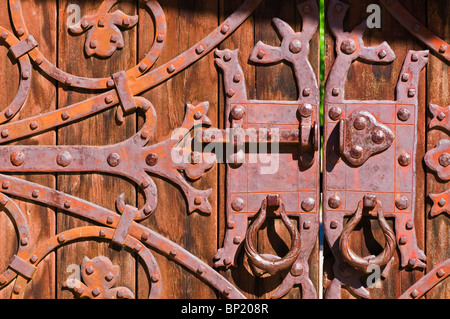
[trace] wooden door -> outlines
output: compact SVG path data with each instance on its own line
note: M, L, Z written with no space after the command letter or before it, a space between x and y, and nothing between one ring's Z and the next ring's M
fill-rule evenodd
M109 0L1 0L0 15L1 94L0 133L1 152L0 231L3 240L0 258L0 298L36 299L107 298L217 299L316 298L355 298L354 291L342 282L335 263L341 252L329 240L329 234L346 225L330 228L327 179L320 180L327 170L327 117L334 87L326 84L338 52L330 18L337 3L345 12L344 31L350 31L368 16L370 1L260 0L131 1ZM401 249L396 249L388 266L382 265L382 286L366 289L367 272L358 282L368 294L356 294L357 298L448 297L448 239L449 221L444 199L448 179L438 177L439 170L423 158L448 136L444 118L434 129L432 120L448 110L448 58L440 47L429 54L426 66L420 71L415 94L417 112L414 192L414 232L418 247L427 257L425 267L403 267ZM428 48L389 11L385 1L380 1L381 28L368 29L363 36L366 46L376 46L386 40L397 59L378 65L354 61L345 75L346 100L395 100L402 63L410 50L422 51ZM421 23L444 41L449 41L449 1L406 1L399 1ZM378 255L386 244L375 214L370 219L365 216L349 238L349 246L361 256ZM257 172L262 163L235 163L241 153L247 161L251 156L250 145L260 143L262 132L275 129L283 134L263 152L280 157L279 170L268 176ZM243 129L246 140L242 143L211 138L211 134L227 132L227 129ZM387 216L387 224L395 229L395 216ZM357 207L346 209L346 224ZM436 115L429 107L430 103L442 107ZM231 145L231 154L220 153ZM323 132L325 149L320 145Z

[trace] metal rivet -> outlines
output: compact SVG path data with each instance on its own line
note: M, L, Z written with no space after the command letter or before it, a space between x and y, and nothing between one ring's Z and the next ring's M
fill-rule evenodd
M244 199L238 197L234 199L231 205L232 209L235 211L242 211L244 209L245 205L245 203Z
M379 59L384 59L387 55L387 53L384 49L380 51L379 50L378 55Z
M97 48L98 44L99 43L95 40L91 40L93 41L90 41L90 47L93 49Z
M141 63L139 67L139 71L142 73L146 71L148 67L145 63Z
M329 111L329 117L333 120L337 120L341 117L342 113L342 109L340 107L334 106L336 107L332 107Z
M38 257L37 256L33 254L30 259L31 264L32 263L36 263L38 259Z
M408 73L404 73L401 78L403 82L405 82L409 81L410 75Z
M267 53L263 50L259 50L257 54L257 58L261 60L262 59L263 59L266 54Z
M100 295L100 291L99 288L94 288L92 291L92 295L95 297L99 296Z
M154 284L155 283L159 282L160 278L159 274L155 273L151 275L151 280Z
M1 131L1 137L3 138L7 138L9 135L9 133L7 129L5 129Z
M150 206L145 206L147 207L144 207L143 211L146 216L151 215L149 214L153 211L152 210Z
M237 245L241 243L241 241L242 241L240 236L235 236L233 239L233 243Z
M299 263L294 263L290 271L291 275L295 277L298 277L302 275L304 270L303 271L303 266Z
M39 190L33 190L32 192L32 196L33 198L37 198L39 195Z
M408 208L409 206L409 200L406 196L402 196L402 197L396 200L395 203L396 207L400 210L404 210Z
M107 158L107 160L108 164L112 167L117 167L115 166L119 165L121 158L119 154L115 153L111 153Z
M106 235L106 231L103 229L102 228L99 232L99 236L101 237L105 237Z
M413 97L416 95L416 89L412 89L414 88L408 90L408 97L412 98Z
M28 79L30 75L29 72L25 71L23 72L22 73L22 79L27 80Z
M372 134L372 141L376 144L382 144L385 140L385 133L381 130L375 130Z
M235 74L233 78L233 81L236 83L240 83L242 80L242 76L239 74Z
M445 152L446 153L441 154L439 157L439 164L443 167L448 167L450 164L450 154L449 154Z
M419 294L418 290L414 289L411 293L410 295L412 298L416 298L420 295Z
M22 237L20 242L22 246L27 246L28 244L28 238L26 237Z
M399 239L399 244L401 245L405 245L407 242L407 237L403 236Z
M150 237L150 233L146 231L144 231L141 236L141 238L143 241L147 241Z
M6 278L3 276L1 276L0 279L0 286L4 286L7 282Z
M329 197L328 202L329 207L333 209L337 209L341 204L341 199L338 195L334 195Z
M330 224L330 228L332 229L336 229L338 226L338 222L336 221L331 221Z
M353 146L350 151L350 154L352 158L357 159L361 158L363 154L363 148L361 146L357 145L355 146Z
M6 196L2 196L0 199L0 203L3 207L4 206L8 203L8 198Z
M305 117L306 118L311 116L313 111L313 106L310 104L306 103L301 105L300 105L298 109L298 113L301 117Z
M358 130L362 130L366 128L368 123L366 118L362 116L356 118L354 122L354 128Z
M402 153L398 158L398 162L401 166L405 167L409 165L410 165L411 161L411 156L410 154L405 152L406 153Z
M24 28L20 27L17 31L17 33L19 36L23 36L25 33Z
M304 211L308 212L312 211L315 207L315 200L313 198L309 197L302 201L301 206Z
M376 195L370 194L366 195L365 195L363 199L363 203L364 207L372 209L377 206L377 199Z
M445 53L446 52L448 48L447 45L442 44L439 49L440 54L441 53Z
M57 156L56 160L57 164L63 167L67 167L72 161L73 159L71 154L67 151L61 151Z
M158 34L156 38L156 40L158 43L162 43L165 39L165 35L163 34Z
M109 104L113 102L113 98L111 94L110 96L109 93L105 98L105 102Z
M178 253L178 249L176 248L172 248L169 253L170 256L173 257L177 255Z
M443 269L439 269L436 273L436 275L438 278L442 278L445 274L445 271Z
M232 97L235 95L236 91L233 89L229 89L227 92L227 96L231 98Z
M334 96L338 96L340 93L340 89L338 88L333 88L332 91L332 95Z
M111 43L116 43L119 39L117 35L116 34L112 34L114 35L111 35L110 40Z
M70 200L66 200L64 203L64 207L66 208L70 208L72 206L72 202Z
M37 129L38 127L38 125L36 121L34 121L30 123L30 129L33 130Z
M146 164L149 166L155 166L158 162L158 155L154 153L150 153L150 154L146 156Z
M59 243L64 243L66 240L65 236L63 235L65 234L60 234L62 235L59 235L57 239Z
M202 204L202 197L198 196L195 196L194 200L194 204L197 205L197 206Z
M131 23L129 18L127 17L123 19L122 24L125 26L129 26L130 24Z
M110 87L114 87L115 85L115 83L113 79L109 79L107 82L107 86Z
M235 227L235 221L228 221L227 224L227 228L230 229L234 229Z
M440 112L437 116L437 118L439 121L443 121L446 117L446 114L444 112Z
M8 189L10 186L10 182L6 180L2 182L2 188L4 189Z
M142 189L147 189L150 185L148 181L146 180L144 180L140 185Z
M341 51L346 54L349 55L353 54L356 50L357 46L355 41L352 39L348 38L343 40L340 47Z
M133 248L135 252L140 252L142 249L142 245L138 243L133 247L135 248Z
M108 216L107 219L107 224L112 224L114 221L114 217L110 216Z
M289 49L291 53L297 54L301 51L302 47L302 44L300 40L297 39L290 42Z
M339 12L338 13L342 11L343 7L341 4L337 3L334 8L335 12Z
M70 113L69 115L68 111L66 111L61 114L61 118L64 120L66 120L70 118Z
M206 268L202 265L200 265L197 270L198 275L199 274L203 274L206 270Z
M175 70L175 66L172 64L168 66L167 70L169 73L173 73Z
M412 230L414 228L414 224L413 221L408 221L405 226L406 229L408 230Z
M5 112L5 117L7 118L11 118L13 115L13 111L11 109L7 109Z
M408 261L408 265L411 267L413 267L416 263L416 259L412 258L411 257Z
M409 110L405 108L401 108L398 112L397 115L398 119L404 122L410 119L410 114Z
M411 56L411 61L413 62L417 62L419 59L419 55L417 53L413 53Z
M11 163L15 166L19 166L22 165L25 160L25 154L22 152L14 152L13 154L12 152L10 159Z
M190 157L190 162L191 164L196 165L202 162L202 156L200 152L194 151L195 152L191 152Z
M245 115L245 111L244 107L240 106L234 106L231 111L231 115L234 120L242 120Z
M311 228L311 222L309 221L305 221L303 224L303 229L307 229L306 230Z
M307 97L311 95L311 89L309 88L305 88L303 91L303 96Z
M203 45L201 45L196 48L196 53L199 55L203 53L205 49Z
M199 120L203 118L203 113L199 111L194 114L194 118L195 120Z
M118 292L117 290L117 298L121 298L120 299L124 297L124 291L123 290L119 290Z
M445 206L447 202L446 201L444 198L442 198L438 201L438 205L441 207Z
M0 34L0 39L5 40L6 40L9 34L5 31Z
M229 295L231 294L232 288L229 286L228 286L223 290L223 294L228 296Z
M229 25L225 24L221 27L221 32L222 34L226 34L229 30L230 29Z
M91 275L94 271L94 270L93 266L90 266L86 267L86 268L85 272L89 275Z

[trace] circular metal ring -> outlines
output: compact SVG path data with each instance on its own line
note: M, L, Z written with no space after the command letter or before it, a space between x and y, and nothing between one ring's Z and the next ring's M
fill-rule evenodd
M394 253L396 245L396 239L393 231L385 219L380 201L377 200L375 209L377 213L379 223L383 232L386 241L384 250L377 256L370 258L366 257L364 258L356 255L349 247L349 237L351 233L355 228L361 219L364 206L363 199L358 204L357 209L352 219L347 223L343 229L340 240L339 245L340 250L344 259L349 265L366 273L371 271L367 269L372 265L376 265L381 267L387 264L391 259Z

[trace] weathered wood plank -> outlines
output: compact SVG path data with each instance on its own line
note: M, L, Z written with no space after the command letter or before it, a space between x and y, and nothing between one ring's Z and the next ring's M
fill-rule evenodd
M158 207L152 216L142 223L185 248L205 262L212 266L214 256L216 252L217 228L217 168L215 166L199 180L191 183L196 189L213 189L209 199L213 209L210 216L200 214L196 212L189 214L184 196L178 187L160 177L154 177L158 190ZM151 138L150 143L155 143L166 139L170 133L181 125L185 114L185 107L187 103L195 105L205 101L210 103L208 114L213 127L217 127L217 108L218 102L217 91L218 75L214 65L214 57L212 53L184 71L143 95L154 105L158 121L155 135ZM164 49L155 68L184 52L211 32L217 25L217 2L205 0L197 1L179 1L169 0L160 2L167 18L167 35ZM162 298L216 298L216 292L203 282L174 261L155 253L155 257L161 270L162 280ZM153 41L153 22L145 9L141 8L139 12L140 17L139 36L139 56L141 59L150 48ZM144 297L148 290L144 271L140 267L138 276L140 297Z
M431 206L428 200L425 211L426 225L426 242L427 264L427 272L431 271L436 265L450 257L450 222L449 215L443 214L432 218L429 214ZM440 59L434 54L430 54L427 75L427 97L426 106L432 103L444 107L450 104L450 69L448 63ZM438 1L429 0L427 8L428 26L431 31L448 43L450 40L450 1L446 0ZM427 194L439 194L449 189L450 183L437 180L435 175L430 172L426 176L426 190ZM447 280L434 288L427 296L427 298L436 299L446 299L450 298L450 282ZM427 150L432 150L441 139L449 139L449 135L439 130L434 129L427 132Z
M125 46L122 50L118 51L108 60L101 60L95 57L87 58L84 54L85 35L75 36L69 34L66 22L68 16L66 9L69 4L78 4L81 9L81 16L95 13L102 1L73 1L59 0L59 55L58 66L67 72L86 77L104 77L123 70L128 70L136 64L136 46L137 32L136 28L123 32ZM109 244L93 241L88 241L65 246L58 251L57 258L57 298L74 298L68 290L61 290L62 283L72 274L67 267L72 264L79 265L85 256L92 258L102 255L110 258L113 263L119 265L121 270L116 286L125 286L135 292L135 270L136 266L134 255ZM124 123L118 126L115 120L115 109L111 109L93 117L58 130L58 145L105 145L117 143L131 137L136 131L136 117L132 115L127 116ZM121 193L125 193L126 204L135 205L136 196L134 185L118 177L98 174L60 174L57 178L58 189L69 194L88 200L115 211L115 200ZM87 90L71 90L59 85L58 107L61 108L83 100L92 96ZM58 211L57 218L57 232L67 229L89 225L93 223L69 215L62 211ZM112 10L119 9L128 14L135 14L136 8L134 3L125 1L115 6Z
M40 49L46 56L49 61L56 62L56 31L57 11L55 2L44 4L41 0L23 2L23 14L29 31L36 39L39 44ZM38 248L43 241L54 235L55 229L55 214L52 208L27 201L15 200L27 219L31 237L28 244L31 250ZM56 109L56 90L53 84L49 79L45 78L37 71L33 70L31 87L29 96L25 105L13 121L19 120ZM33 278L27 286L24 297L34 299L50 299L55 297L55 254L49 254L40 264ZM9 59L1 58L6 63L1 66L0 71L3 75L0 86L2 92L15 92L10 94L1 94L0 99L0 105L6 105L11 102L17 90L17 80L11 81L11 78L18 79L18 69L16 65L11 66ZM0 222L0 227L5 230L4 237L7 241L2 244L1 265L3 271L8 263L10 258L17 248L16 235L11 223L3 213ZM51 145L56 143L56 135L54 131L13 143L23 145ZM51 175L14 175L20 178L50 187L55 187L55 177ZM12 31L7 5L0 8L0 25ZM0 292L0 298L10 298L10 286ZM6 50L4 50L2 56L6 56Z

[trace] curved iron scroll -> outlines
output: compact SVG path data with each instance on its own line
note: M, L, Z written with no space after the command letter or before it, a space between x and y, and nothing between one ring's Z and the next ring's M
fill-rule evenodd
M152 173L168 179L179 185L187 200L189 212L211 213L211 207L208 198L212 190L197 190L187 182L185 176L190 179L198 179L215 163L212 155L204 154L200 156L201 163L184 159L197 158L190 147L192 141L191 132L195 127L212 125L207 116L209 104L205 102L198 105L187 105L185 118L180 128L175 131L169 139L153 145L148 145L156 124L156 115L152 103L137 95L154 87L177 74L203 57L234 32L258 6L262 0L247 0L228 18L197 44L158 68L148 72L161 54L167 34L166 18L158 1L152 0L141 1L153 19L155 33L153 46L143 60L130 70L118 72L104 78L91 79L69 74L50 63L39 49L39 44L28 30L23 14L20 0L9 0L11 18L16 36L12 32L0 27L0 45L6 46L17 61L20 69L20 84L16 99L0 114L0 146L4 160L1 165L0 172L105 172L125 176L138 184L145 194L146 202L140 209L126 204L120 195L117 201L117 213L62 192L7 175L0 175L0 208L9 214L17 230L19 243L18 249L6 271L0 275L0 289L5 288L16 278L12 291L12 298L23 297L27 284L32 278L41 260L53 250L77 240L101 239L125 247L137 253L145 263L151 283L149 298L156 298L160 295L162 279L155 261L148 247L166 256L189 270L227 298L244 298L243 294L214 269L178 245L150 229L138 223L152 214L157 206L157 188L148 173ZM117 106L117 121L122 122L126 115L139 111L144 113L145 123L136 135L121 143L102 147L88 146L36 146L4 145L15 140L43 133L54 128L78 121ZM73 35L86 33L86 54L107 58L123 46L121 30L116 27L131 28L138 23L137 16L129 16L119 11L109 12L121 0L104 0L95 15L83 17L80 22L69 29ZM32 72L30 60L34 62L37 69L67 87L107 91L85 101L26 119L8 123L24 106L29 91ZM29 249L30 237L26 219L16 204L6 194L44 204L84 217L103 226L91 226L67 230L54 236L33 251ZM78 282L73 291L76 296L94 298L126 298L133 297L125 287L113 288L118 269L102 256L83 261L84 283ZM178 162L173 160L174 151L184 160ZM103 276L94 276L98 270ZM49 158L45 165L42 158Z

